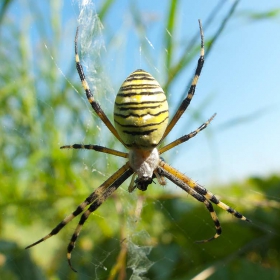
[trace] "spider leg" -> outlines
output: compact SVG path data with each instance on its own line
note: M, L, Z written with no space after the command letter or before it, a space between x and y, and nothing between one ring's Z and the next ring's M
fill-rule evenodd
M128 189L128 192L131 193L135 190L136 186L135 182L135 178L137 175L135 172L132 176Z
M203 67L204 61L204 37L201 22L199 19L199 24L201 40L201 46L200 55L194 77L193 78L190 88L186 97L181 104L171 121L168 125L162 138L161 141L166 137L175 125L185 111L189 105L192 99L195 92L196 86Z
M115 128L107 117L97 101L95 100L93 95L86 80L82 65L81 65L78 53L78 49L77 45L78 39L78 27L76 31L75 42L75 54L76 68L80 78L81 82L86 94L86 96L93 109L99 117L108 128L119 141L123 144L124 144Z
M34 243L26 247L25 249L27 249L36 245L42 242L56 234L66 225L74 218L81 213L82 213L87 206L95 201L107 191L107 189L112 187L112 186L118 179L129 171L132 172L130 168L128 163L127 163L117 171L92 193L77 207L75 211L74 211L69 215L62 221L48 234Z
M181 137L165 146L159 149L159 153L161 154L173 148L178 145L187 141L195 136L201 131L207 127L214 118L216 115L215 113L208 121L204 123L194 131L188 134Z
M94 150L96 151L105 153L110 154L121 157L126 158L128 158L128 153L124 153L116 150L105 147L102 146L89 144L89 145L78 144L75 144L71 145L65 145L60 147L60 149L83 149Z
M72 236L67 248L67 257L69 265L73 271L77 272L76 271L73 267L71 263L71 253L75 246L76 241L79 235L83 225L91 213L95 211L123 182L133 174L133 170L129 167L128 162L125 166L124 170L113 183L106 188L104 192L100 193L97 197L91 204L87 210L83 213L77 226Z
M165 177L156 170L155 169L154 174L157 179L159 184L163 186L167 185L166 184L166 182Z
M227 205L221 201L213 194L205 188L198 184L195 185L194 190L196 191L205 197L210 201L217 205L219 207L228 212L237 218L244 220L248 222L252 222L240 213Z
M216 213L211 202L207 199L201 194L196 191L185 183L176 177L174 174L170 173L162 167L159 167L159 173L163 176L164 176L174 183L193 197L200 202L204 203L204 204L209 212L214 223L216 230L216 232L214 236L208 239L199 241L195 241L198 243L205 243L217 238L221 235L222 231L221 226Z
M173 175L181 181L185 183L190 187L210 201L214 203L219 207L228 212L237 218L245 221L250 222L250 220L248 219L240 213L230 207L216 198L214 194L213 194L190 178L184 174L183 174L174 168L169 165L165 162L161 160L160 159L159 166L161 167L169 173L173 174Z

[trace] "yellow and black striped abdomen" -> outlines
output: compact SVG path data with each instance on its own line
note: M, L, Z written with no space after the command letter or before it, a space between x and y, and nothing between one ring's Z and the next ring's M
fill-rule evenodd
M116 130L126 146L130 148L151 149L157 146L162 137L168 123L168 104L164 92L156 80L148 73L143 70L136 70L124 81L116 97L114 111L114 118Z

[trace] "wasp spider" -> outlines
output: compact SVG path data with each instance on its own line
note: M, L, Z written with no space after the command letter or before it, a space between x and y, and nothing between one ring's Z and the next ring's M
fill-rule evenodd
M71 264L71 254L83 225L91 213L97 209L122 183L132 175L132 179L128 189L130 193L136 188L144 192L156 177L160 185L165 185L165 177L171 181L196 199L204 204L209 212L216 228L216 232L213 237L197 242L207 242L219 237L221 233L221 227L217 216L213 208L212 203L242 220L249 221L246 217L219 200L210 192L190 178L172 167L162 160L161 154L190 139L206 128L215 116L213 116L194 131L185 135L165 146L158 148L159 144L165 139L189 105L195 92L196 87L204 62L204 41L202 28L199 20L201 43L200 56L194 76L188 93L170 122L168 124L168 105L165 94L156 80L148 73L143 70L137 70L128 76L120 88L115 100L114 113L114 127L100 106L96 101L87 83L82 66L80 62L77 48L78 34L78 28L75 37L75 53L76 67L88 100L95 112L116 138L128 149L127 153L96 145L89 145L77 144L64 146L60 148L87 149L105 153L128 159L126 163L92 193L68 216L62 221L47 235L26 248L32 247L56 234L77 215L83 213L67 248L67 257L70 267L75 271Z

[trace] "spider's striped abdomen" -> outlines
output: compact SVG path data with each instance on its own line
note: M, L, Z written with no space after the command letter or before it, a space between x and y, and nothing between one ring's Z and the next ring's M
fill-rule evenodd
M168 124L168 105L165 94L157 81L148 73L143 70L137 70L129 75L122 85L116 97L114 111L114 115L115 127L124 143L127 147L143 149L152 149L157 146Z

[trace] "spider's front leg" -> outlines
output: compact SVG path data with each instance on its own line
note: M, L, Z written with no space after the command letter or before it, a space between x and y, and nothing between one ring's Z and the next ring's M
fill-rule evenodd
M202 194L200 194L193 189L174 175L175 174L170 173L161 167L158 168L158 173L162 176L164 176L181 188L193 197L200 202L204 203L205 206L209 212L214 223L216 230L216 234L212 237L208 239L197 241L195 242L199 243L203 243L208 242L219 237L222 233L222 229L219 220L211 202L206 199Z
M27 249L36 245L42 242L56 234L74 218L80 214L84 211L78 224L67 248L67 256L68 262L72 270L76 272L71 263L71 253L75 246L75 243L78 237L83 225L91 213L97 209L123 182L133 174L133 171L130 167L128 162L124 165L110 177L100 186L84 200L84 202L79 205L76 210L69 215L61 222L47 235L36 242L26 247ZM87 210L85 210L87 206L89 206Z
M211 202L215 204L224 210L228 212L237 218L245 221L250 222L251 221L240 213L235 210L224 203L218 200L212 193L208 191L200 185L187 176L183 174L166 163L160 159L159 168L158 166L159 173L167 178L192 196L199 201L204 203L207 209L210 213L212 219L214 223L216 230L216 234L212 238L204 240L197 242L207 242L220 236L221 234L221 227L217 216L212 206Z

